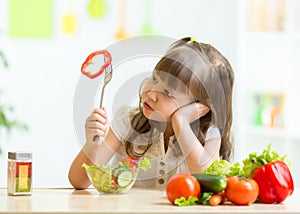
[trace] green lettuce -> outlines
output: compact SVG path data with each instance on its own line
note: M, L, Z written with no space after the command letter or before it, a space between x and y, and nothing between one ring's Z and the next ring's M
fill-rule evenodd
M287 163L287 165L290 165L290 163L286 158L288 157L285 155L281 156L278 152L271 150L271 144L269 144L266 149L265 148L261 154L259 154L256 152L250 153L247 158L244 159L241 163L239 162L232 164L225 160L218 160L213 162L210 166L205 169L202 173L207 174L214 174L219 175L224 177L228 177L236 175L237 176L249 178L251 177L253 171L257 168L271 162L278 161L283 161Z
M151 168L152 165L150 159L148 158L143 158L143 160L142 161L138 163L138 168L143 169L141 170L145 171Z
M208 167L201 173L206 174L214 174L225 177L231 177L229 176L239 175L241 168L241 164L239 163L232 164L225 160L216 160Z
M85 168L87 172L88 170L88 174L94 185L96 187L103 191L107 192L112 190L114 186L114 181L110 178L112 178L112 169L109 165L105 166L104 164L95 164L90 166L84 163L83 162L82 167Z
M202 192L199 198L199 199L198 203L204 205L209 205L209 200L213 194L212 192Z
M249 154L249 156L245 159L243 161L243 167L240 173L240 176L245 177L251 177L253 171L257 168L271 162L280 161L278 160L283 161L287 163L287 165L290 165L290 163L287 159L287 155L281 156L275 151L271 150L271 144L269 144L266 150L265 148L261 154L259 154L256 152Z
M181 197L177 199L175 199L174 204L180 206L185 206L196 205L198 201L198 198L194 196L189 196L187 200L185 197Z

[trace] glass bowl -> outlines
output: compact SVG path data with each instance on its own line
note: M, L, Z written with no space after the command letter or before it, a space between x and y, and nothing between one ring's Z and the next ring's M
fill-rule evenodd
M83 165L90 180L95 189L100 193L104 193L117 194L125 193L129 190L131 189L135 182L138 174L138 170L139 169L130 167L123 165L119 165L115 168L111 168L111 166L97 165L96 164L92 166L84 165Z
M118 166L113 168L109 165L100 164L95 164L90 166L84 163L83 162L82 166L86 171L88 177L95 188L99 193L104 193L117 194L124 193L131 189L135 182L139 171L141 169L145 171L151 168L151 162L149 158L144 158L141 160L137 160L131 157L126 157L120 162L119 162Z

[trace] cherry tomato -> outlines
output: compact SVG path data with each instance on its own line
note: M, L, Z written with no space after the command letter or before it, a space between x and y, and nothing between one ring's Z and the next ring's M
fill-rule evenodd
M174 204L176 198L185 197L186 199L190 196L193 196L198 197L200 194L200 189L201 191L200 185L196 178L189 174L177 174L172 177L169 180L166 187L166 192L168 200L173 204Z
M127 157L123 159L122 162L122 163L130 168L136 169L137 167L138 169L138 165L135 158L131 157Z
M258 185L255 180L254 180L250 178L246 179L237 177L238 176L232 176L227 179L227 186L225 190L225 195L228 200L233 203L239 205L248 205L252 203L257 199L259 191L259 189Z

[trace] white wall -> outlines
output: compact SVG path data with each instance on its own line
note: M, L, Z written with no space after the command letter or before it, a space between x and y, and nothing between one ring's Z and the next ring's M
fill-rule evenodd
M9 69L5 72L0 65L0 88L3 89L2 101L15 107L15 117L27 123L31 129L28 133L12 132L9 136L0 132L0 145L4 153L0 158L0 187L6 187L6 179L7 151L16 150L25 150L33 152L33 187L61 187L70 186L67 179L67 174L70 163L80 149L80 144L77 140L73 122L73 98L77 82L80 76L80 66L90 52L99 49L103 49L115 42L114 35L117 28L118 8L117 1L106 1L108 8L106 15L101 19L97 20L90 18L86 11L86 1L73 1L73 9L78 19L79 25L77 34L71 37L63 34L60 28L60 19L65 11L65 6L63 1L54 0L54 35L48 39L33 39L11 38L8 34L8 1L0 1L0 49L5 53L10 65ZM178 0L153 0L152 23L158 34L175 38L190 36L196 37L200 41L211 43L227 56L235 68L236 48L236 0L188 0L184 1ZM137 36L143 22L142 17L143 10L142 1L138 0L126 0L126 28L130 36ZM137 65L130 65L135 68L135 72L145 69L143 63L137 61ZM124 65L123 70L129 67ZM114 83L117 87L118 83Z

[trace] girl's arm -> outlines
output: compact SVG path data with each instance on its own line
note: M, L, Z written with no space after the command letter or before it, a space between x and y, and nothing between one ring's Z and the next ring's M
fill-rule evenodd
M72 186L76 189L85 189L90 186L91 183L84 169L82 168L82 164L85 163L88 165L93 165L94 163L101 164L101 163L106 164L111 158L114 154L119 148L121 144L120 142L111 130L109 130L104 142L100 143L96 143L92 144L86 143L73 161L69 170L68 178Z
M215 160L219 160L219 151L221 143L221 138L219 137L213 138L205 142L205 146L202 146L198 139L195 135L190 125L194 121L199 118L205 115L209 110L207 107L199 103L194 103L187 106L182 107L175 112L172 117L172 124L174 132L184 155L188 166L191 173L200 173L206 168Z
M73 161L70 167L68 177L71 184L74 188L79 189L84 189L88 187L91 183L88 178L85 171L82 167L83 162L89 165L95 164L93 163L102 164L100 163L106 164L111 158L121 145L121 142L117 138L113 132L109 127L105 108L101 109L95 109L89 117L87 118L85 126L86 134L86 143ZM94 142L93 139L95 135L100 136L100 142Z

